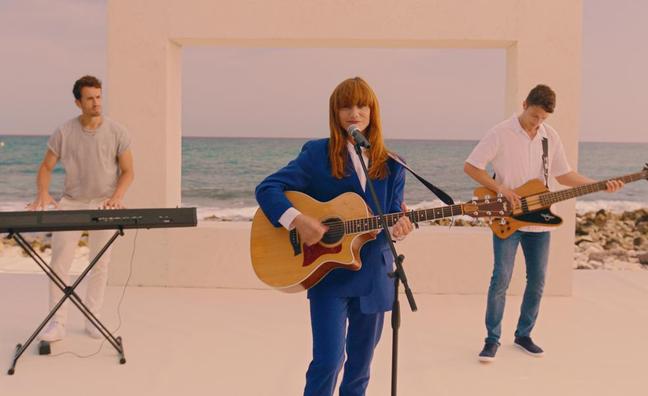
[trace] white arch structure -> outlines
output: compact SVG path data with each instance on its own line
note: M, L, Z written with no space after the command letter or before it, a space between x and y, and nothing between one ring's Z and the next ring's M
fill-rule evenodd
M127 200L130 207L175 207L181 203L181 59L183 46L245 47L470 48L504 48L506 52L506 109L509 115L518 110L528 90L539 82L550 84L558 94L558 108L551 121L562 137L571 166L576 166L581 94L581 1L547 0L463 0L403 0L399 1L375 0L336 1L270 0L224 1L220 0L108 0L108 74L110 115L130 129L136 161L137 177ZM198 287L263 287L255 278L249 264L248 245L249 224L224 223L191 229L152 230L138 234L132 284ZM482 293L486 291L492 265L490 233L485 230L424 227L402 244L411 283L417 292L460 293ZM566 223L553 233L547 294L570 295L574 234L574 204L572 200L557 206ZM112 284L122 283L128 271L133 235L132 231L115 250L111 279ZM517 263L512 292L519 292L524 280L522 264ZM226 249L211 249L217 239ZM362 27L350 31L349 26Z

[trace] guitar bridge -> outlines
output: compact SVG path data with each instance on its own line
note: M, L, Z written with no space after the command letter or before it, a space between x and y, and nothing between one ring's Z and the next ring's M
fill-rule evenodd
M296 229L293 229L289 231L289 235L290 243L293 249L294 255L294 256L298 256L302 253L301 246L298 233L297 233Z

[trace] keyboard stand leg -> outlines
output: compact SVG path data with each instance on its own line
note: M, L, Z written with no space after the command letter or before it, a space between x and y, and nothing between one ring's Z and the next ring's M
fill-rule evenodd
M19 233L14 233L11 235L18 244L36 263L45 273L56 286L62 291L64 295L25 343L17 345L13 361L8 373L10 375L14 374L17 361L67 299L69 299L81 312L99 331L114 348L118 352L120 365L126 363L121 337L115 338L111 332L105 327L87 307L76 293L75 290L86 276L117 238L124 235L123 230L119 229L97 254L77 279L71 286L66 285L62 280ZM45 347L42 342L39 348L39 353L50 349L48 342Z

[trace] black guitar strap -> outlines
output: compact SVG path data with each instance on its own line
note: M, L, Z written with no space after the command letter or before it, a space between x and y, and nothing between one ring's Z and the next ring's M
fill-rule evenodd
M398 163L402 165L406 169L424 185L442 201L447 205L452 205L456 202L446 193L442 190L426 180L411 169L397 154L388 151L388 156Z
M543 168L545 183L545 185L548 189L548 175L549 171L548 158L548 138L543 136L542 141L542 146L543 152L542 156L543 164Z

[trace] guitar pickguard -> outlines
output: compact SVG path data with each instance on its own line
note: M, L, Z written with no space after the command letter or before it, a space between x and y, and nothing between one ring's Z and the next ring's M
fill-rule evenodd
M314 262L320 257L325 254L335 254L340 252L342 248L341 244L336 246L330 247L326 247L318 243L317 244L310 246L303 244L303 249L304 257L302 266L305 267L312 264Z
M556 226L562 224L562 219L558 216L554 214L548 209L543 209L529 213L526 213L521 215L517 215L513 216L514 219L528 223L534 223L540 225L545 225Z

